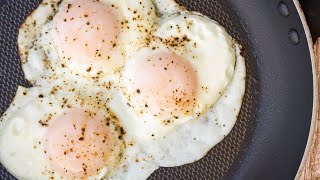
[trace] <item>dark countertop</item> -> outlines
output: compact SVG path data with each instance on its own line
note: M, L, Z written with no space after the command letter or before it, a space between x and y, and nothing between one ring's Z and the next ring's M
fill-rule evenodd
M309 27L314 41L315 43L316 38L319 37L320 37L320 0L300 0L300 3L303 9L308 22Z

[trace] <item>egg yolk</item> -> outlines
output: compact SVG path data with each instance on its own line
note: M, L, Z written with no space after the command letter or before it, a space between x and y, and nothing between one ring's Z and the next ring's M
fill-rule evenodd
M131 73L129 78L125 85L125 90L128 92L130 105L132 107L142 114L146 113L153 116L164 119L171 118L177 119L182 115L190 114L195 104L196 99L195 98L197 87L197 76L195 71L189 61L174 53L168 52L159 52L143 59L140 59L131 64L127 68Z
M118 38L120 31L119 23L116 14L115 7L112 5L108 5L96 0L72 0L67 3L63 4L59 11L55 16L53 20L54 27L53 28L53 38L64 66L71 68L85 69L88 72L92 70L91 65L100 61L112 63L110 59L114 50L117 46L118 42Z
M102 169L110 160L110 153L116 145L116 143L106 121L102 117L97 117L87 111L79 109L74 109L55 118L50 125L47 130L45 149L45 154L50 163L55 171L62 175L74 178L74 177L79 178L86 177L94 174L98 174L98 171Z

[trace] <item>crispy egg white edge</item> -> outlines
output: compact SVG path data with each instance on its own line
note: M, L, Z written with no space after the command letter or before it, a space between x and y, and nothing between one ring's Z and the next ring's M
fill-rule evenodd
M124 139L126 143L126 149L124 152L124 157L120 163L116 171L112 171L105 176L107 171L104 167L100 172L100 174L88 177L88 179L128 179L141 180L145 179L151 175L159 166L152 161L147 155L143 153L139 146L136 145L136 140L131 137L126 135ZM20 111L26 111L25 107L31 104L40 107L41 102L39 98L39 94L46 96L50 90L50 88L26 88L19 86L15 97L13 101L10 106L0 119L0 139L6 138L6 134L3 133L10 131L13 125L18 124L12 121L15 120L23 120L23 117L16 117L16 114ZM9 172L17 178L22 179L26 178L29 179L49 179L49 177L40 173L39 172L39 176L34 176L34 174L30 174L26 168L23 172L20 172L16 165L23 164L18 162L12 162L8 161L8 154L6 154L6 148L0 148L0 160ZM49 163L45 161L42 148L38 148L32 153L39 156L36 160L50 167ZM42 135L45 133L45 129L40 127L41 132L36 132L34 131L30 132L40 137ZM55 108L43 107L44 112L39 114L45 114L49 112ZM10 139L0 141L0 147L4 147L6 146L5 142L9 143ZM61 179L60 175L55 173L54 179ZM38 167L40 172L45 171L45 168ZM36 126L39 124L37 120L35 124L30 124ZM28 109L31 110L36 111L39 109ZM34 166L39 166L39 163ZM58 102L59 105L62 102Z
M50 16L54 11L51 5L57 8L55 4L58 4L59 0L44 0L35 11L32 12L21 26L19 30L18 40L18 44L19 54L22 66L25 76L32 84L36 84L37 78L42 76L49 77L53 72L49 72L45 73L44 70L45 66L45 62L43 61L46 57L44 52L38 44L38 41L34 42L34 39L37 38L38 39L40 35L40 27L44 25L48 21ZM29 30L30 26L34 26L32 31ZM38 17L40 13L43 17ZM47 3L50 5L43 5Z
M144 150L153 157L154 161L158 163L162 167L169 167L178 166L194 162L204 157L210 149L223 140L231 131L235 124L240 111L245 90L246 67L244 58L240 54L240 50L239 46L236 46L237 52L237 58L235 72L234 76L226 90L216 104L210 111L200 117L200 119L195 119L184 124L179 127L174 131L167 135L166 137L147 141L141 143Z

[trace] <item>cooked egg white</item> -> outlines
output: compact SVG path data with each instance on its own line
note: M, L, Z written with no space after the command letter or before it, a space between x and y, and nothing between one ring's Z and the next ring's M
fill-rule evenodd
M136 145L134 140L129 137L123 129L121 124L115 115L97 99L93 99L89 97L80 97L76 94L60 92L54 95L50 94L50 89L36 88L27 89L19 86L17 94L9 109L8 109L0 120L0 158L1 162L13 175L19 179L99 179L103 178L108 179L132 179L128 177L134 177L137 179L144 179L150 175L158 166L151 162L148 162L144 155Z

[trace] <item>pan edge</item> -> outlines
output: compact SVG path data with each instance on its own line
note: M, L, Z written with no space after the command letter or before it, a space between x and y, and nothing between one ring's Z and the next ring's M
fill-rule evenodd
M299 0L293 0L295 6L297 10L301 20L306 36L309 48L311 60L313 75L313 88L314 86L313 93L313 104L312 117L309 134L308 139L303 157L296 175L295 180L299 180L302 176L305 168L306 168L306 164L309 156L308 156L311 151L311 147L314 136L315 129L317 121L318 115L319 106L318 103L319 98L318 93L318 77L319 73L318 70L317 72L315 54L314 56L313 42L308 24L307 23L304 13L299 2Z

